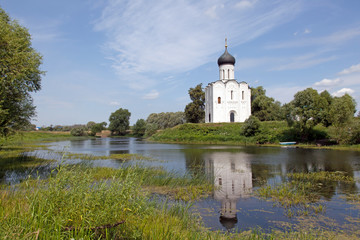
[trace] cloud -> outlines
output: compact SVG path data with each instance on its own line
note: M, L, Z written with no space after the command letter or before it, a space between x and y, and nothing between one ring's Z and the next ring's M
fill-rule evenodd
M304 34L308 34L312 32L310 30L306 28L304 31Z
M345 75L357 72L360 72L360 64L356 64L358 65L352 65L352 66L348 68L343 70L344 71L339 72L340 75Z
M113 106L120 106L121 104L120 103L116 101L114 101L110 102L110 105Z
M94 30L105 32L107 37L104 45L105 53L112 62L113 67L123 81L132 86L137 86L130 82L135 81L141 75L149 77L149 73L155 74L179 73L194 69L213 60L215 55L223 50L225 35L229 38L229 47L247 42L264 34L276 27L293 19L302 9L301 0L291 1L282 0L276 1L230 1L224 2L219 0L209 1L204 0L200 1L181 0L175 1L148 1L144 0L132 1L108 0L100 18L94 22ZM151 87L163 79L155 76L149 80L153 81ZM242 11L245 7L249 7L247 11Z
M340 78L332 79L325 79L327 78L324 79L320 81L315 83L314 86L319 87L332 87L338 85L341 81L341 79Z
M257 0L241 0L243 1L238 1L240 2L236 3L235 7L239 9L244 10L252 7L256 4Z
M282 61L287 63L284 63L279 66L274 67L270 70L278 71L289 70L302 69L307 68L326 62L331 61L336 59L336 57L334 56L323 56L322 57L323 53L322 51L319 52L311 53L293 57L287 58Z
M269 44L266 48L272 49L287 48L302 47L319 45L322 46L330 45L331 46L341 44L343 44L348 41L360 36L360 27L355 27L357 28L352 28L336 32L333 33L327 36L314 37L310 38L305 38L294 41ZM297 33L293 35L297 35L299 33L295 32ZM303 32L306 33L306 30Z
M336 97L340 97L346 94L346 93L351 95L352 94L355 92L353 89L347 88L343 88L339 90L336 92L332 93L332 95Z
M152 90L152 91L148 93L143 96L143 99L151 100L155 99L159 97L159 92L155 90Z

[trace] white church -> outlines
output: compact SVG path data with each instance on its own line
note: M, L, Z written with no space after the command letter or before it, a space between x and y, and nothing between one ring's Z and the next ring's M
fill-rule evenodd
M237 82L235 79L234 65L235 67L235 59L227 50L227 40L225 40L225 52L218 58L219 74L219 80L208 84L205 89L205 123L232 122L244 122L251 114L251 90L246 82Z

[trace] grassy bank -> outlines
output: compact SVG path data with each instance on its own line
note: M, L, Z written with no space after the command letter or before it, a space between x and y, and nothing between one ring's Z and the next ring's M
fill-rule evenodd
M189 123L177 126L170 129L166 129L155 134L149 139L156 141L191 143L209 143L214 144L221 143L240 144L244 145L245 144L270 143L276 143L280 141L288 141L292 140L296 137L289 127L287 126L286 122L280 121L270 121L268 122L261 122L260 130L259 133L254 136L248 137L244 137L242 129L244 123L213 123L193 124Z
M296 146L304 148L319 148L317 140L330 139L328 129L320 125L319 126L315 126L311 133L310 140L304 141L296 131L288 126L286 122L282 121L269 121L267 122L261 122L259 132L253 136L249 137L244 136L242 129L244 123L211 123L193 124L189 123L177 126L173 128L166 129L159 132L150 137L149 140L154 141L170 143L208 144L249 145L280 146L279 142L295 141L300 143ZM360 145L333 145L329 146L321 146L320 148L343 150L360 150Z

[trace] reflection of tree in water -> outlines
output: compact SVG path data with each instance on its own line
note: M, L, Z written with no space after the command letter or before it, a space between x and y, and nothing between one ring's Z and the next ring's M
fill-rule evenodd
M353 177L353 173L354 171L351 162L349 161L354 153L345 151L325 150L297 149L296 154L292 154L287 165L286 173L297 173L304 172L304 173L325 171L332 172L340 171L344 172L346 176ZM332 181L323 181L318 193L326 199L329 200L336 194L337 190L347 193L355 193L357 190L356 183L350 183L352 184L347 183Z
M268 164L263 164L259 163L261 164L253 164L251 165L251 169L254 187L257 187L262 186L266 184L268 179L274 177L274 175L271 171L270 165Z
M252 175L250 162L246 153L215 152L204 155L205 163L205 168L206 174L214 177L214 183L215 187L214 194L214 199L221 201L220 222L228 229L233 228L237 222L237 209L236 204L239 199L249 197L252 191Z

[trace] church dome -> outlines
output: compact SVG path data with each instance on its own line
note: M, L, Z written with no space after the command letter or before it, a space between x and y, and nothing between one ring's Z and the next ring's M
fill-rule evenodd
M232 55L228 53L227 48L227 46L225 46L225 51L218 59L218 65L221 66L219 65L230 64L235 65L235 59Z

